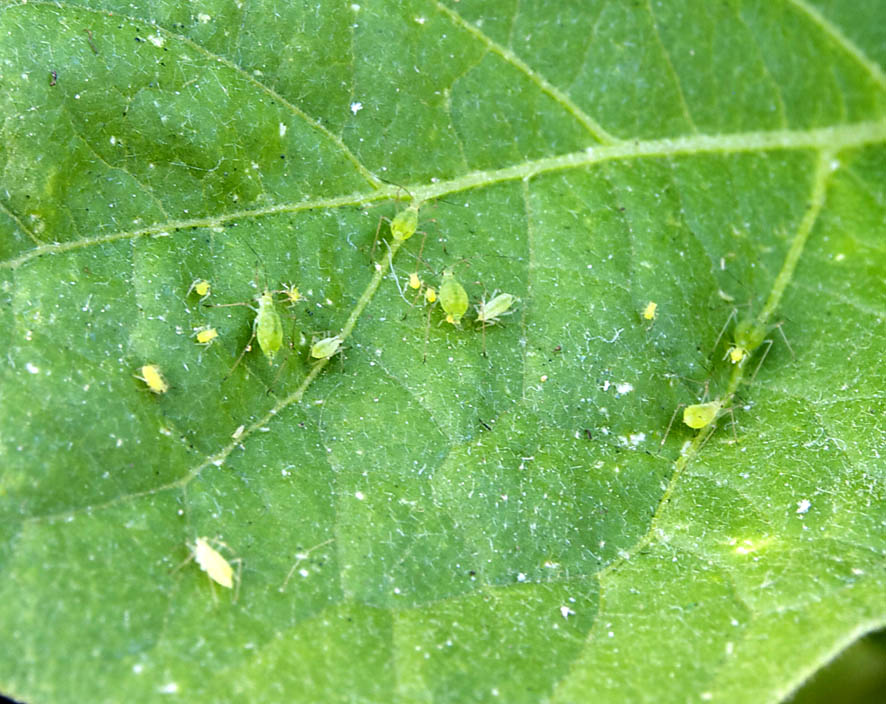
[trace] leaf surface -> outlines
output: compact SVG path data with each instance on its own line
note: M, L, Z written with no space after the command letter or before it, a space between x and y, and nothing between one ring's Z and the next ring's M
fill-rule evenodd
M10 644L0 655L0 690L30 702L128 701L521 702L778 702L857 635L886 624L886 374L882 363L886 302L886 24L881 2L529 2L205 3L92 1L0 4L0 321L7 344L0 367L0 629ZM445 268L451 268L475 305L499 291L519 298L509 314L484 329L472 308L459 328L408 286L410 272L438 290ZM272 365L251 343L254 314L244 303L291 284L307 299L288 306L277 293L285 344ZM234 591L215 586L187 555L197 537L212 538L241 577ZM738 366L726 358L740 319L758 324L767 339ZM391 239L385 222L412 199L421 204L419 232L404 243ZM722 400L722 414L697 433L681 424L679 405ZM135 377L146 363L160 366L171 389L154 395ZM329 359L310 360L311 341L340 334L345 344ZM204 348L193 337L204 326L218 329L219 339ZM190 287L203 278L212 284L205 302Z

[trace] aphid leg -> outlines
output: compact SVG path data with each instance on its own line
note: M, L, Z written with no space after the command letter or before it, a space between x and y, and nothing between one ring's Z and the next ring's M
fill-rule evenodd
M251 345L256 335L255 327L253 327L253 331L246 345L238 357L234 364L222 380L222 382L226 381L233 373L247 352L251 349Z
M791 355L792 359L796 358L793 350L787 338L782 329L783 322L780 322L775 326L778 330L781 336Z
M423 357L423 363L426 363L428 345L429 341L430 324L431 312L434 306L432 304L428 309L426 326L424 346Z
M679 404L675 409L669 422L664 435L659 446L663 447L672 427L674 421L677 415L681 408L685 407L685 404Z
M773 339L767 339L762 343L766 348L761 356L759 361L750 380L751 384L753 382L756 376L771 348L773 344Z
M243 562L242 558L236 558L229 560L230 564L237 564L237 570L235 580L235 588L232 603L237 603L241 584L242 572L242 566Z
M737 309L733 308L732 312L730 314L726 320L717 337L712 349L711 354L716 350L718 346L720 341L725 333L729 325L737 315Z
M376 249L380 234L382 223L386 222L390 224L391 220L385 216L380 216L377 227L373 242L370 253L370 259L374 264L374 254Z
M486 343L486 334L485 332L487 324L485 318L482 322L481 330L482 344L482 355L485 359L489 356L487 354Z
M731 425L733 433L734 443L737 444L738 442L736 428L736 423L733 408L731 407L725 410L730 414L731 420Z

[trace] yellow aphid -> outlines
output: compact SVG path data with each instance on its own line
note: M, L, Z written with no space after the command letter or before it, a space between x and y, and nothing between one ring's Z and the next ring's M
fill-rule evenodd
M286 297L288 303L295 304L304 300L304 296L302 295L297 287L290 283L283 288L282 292Z
M423 283L417 274L414 272L409 274L409 287L415 290L419 289Z
M218 332L216 328L208 327L204 327L195 329L196 339L198 344L207 345L211 344L218 336Z
M656 316L657 307L657 303L651 300L644 309L642 314L644 319L649 320L653 320Z
M437 293L434 287L428 287L425 292L425 298L427 302L433 304L437 299Z
M324 338L313 344L310 353L312 358L319 359L325 359L333 356L339 349L342 343L342 338L337 335L330 337Z
M142 365L139 371L141 375L135 375L136 378L144 382L152 392L159 394L167 393L169 386L164 378L158 365L152 364Z
M740 364L744 361L748 354L747 350L741 347L735 346L731 346L728 351L728 355L730 360L733 364Z
M203 299L209 296L211 289L211 285L209 281L202 279L196 279L191 285L187 293L195 292Z
M712 402L688 405L684 410L683 419L684 424L694 429L701 429L706 427L712 423L717 417L723 405L721 400L710 401Z
M233 587L233 569L230 563L215 549L209 544L209 540L204 537L198 537L193 547L193 557L202 570L206 572L210 579L221 586L229 589Z

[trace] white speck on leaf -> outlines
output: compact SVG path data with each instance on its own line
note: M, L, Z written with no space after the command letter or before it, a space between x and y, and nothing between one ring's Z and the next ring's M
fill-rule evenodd
M796 514L805 514L809 510L811 506L811 502L807 499L802 500L797 502L797 507Z
M40 371L39 367L30 362L29 362L27 363L26 363L25 367L28 372L32 374L38 374Z
M564 619L568 619L569 615L575 615L576 612L567 606L564 605L559 608L561 614Z
M360 102L355 102L351 103L350 108L351 112L356 116L358 112L363 109L363 104Z

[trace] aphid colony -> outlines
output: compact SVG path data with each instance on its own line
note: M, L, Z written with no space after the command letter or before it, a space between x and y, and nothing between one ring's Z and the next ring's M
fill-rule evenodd
M284 322L278 307L283 302L292 306L305 300L298 287L291 283L278 290L273 290L266 286L253 300L228 303L206 303L213 291L209 279L197 278L189 286L185 296L195 295L206 308L247 307L254 313L251 335L225 378L229 377L241 362L255 340L269 365L273 365L284 344ZM425 338L427 344L432 310L439 305L444 315L444 321L454 326L460 326L470 307L468 294L456 276L453 266L443 270L438 287L426 286L416 271L410 274L408 284L411 289L419 291L425 304L429 306ZM476 313L475 322L482 327L484 357L486 353L486 327L499 323L501 318L512 313L512 308L518 300L513 294L495 292L487 301L484 297L475 307ZM389 222L391 235L395 241L404 242L418 232L419 214L423 202L413 199L409 205L401 210L392 218L380 218L373 249L377 242L383 221ZM307 355L309 361L320 362L330 359L342 349L344 341L343 334L327 334L321 338L312 340ZM157 394L165 394L170 387L157 364L144 364L135 377L144 382L151 391ZM192 330L195 343L206 348L218 341L221 334L218 328L210 325L203 325ZM423 239L418 255L419 263L424 245Z
M664 445L678 411L683 408L682 420L685 425L692 429L702 431L701 435L704 442L714 429L716 420L727 414L732 417L733 439L737 441L734 413L730 404L744 375L743 366L754 353L763 348L762 353L750 380L753 381L766 358L774 341L766 336L774 330L778 330L792 356L793 351L781 327L781 323L767 327L762 321L749 317L736 322L731 345L729 343L721 361L729 360L733 368L727 392L713 400L707 400L707 384L705 384L705 395L699 403L677 406L660 444ZM714 344L715 352L730 324L737 319L737 311L733 310L727 319ZM652 305L654 305L651 301L644 312L644 318Z

